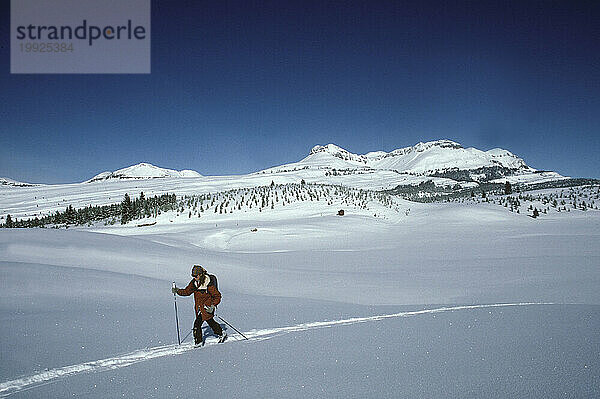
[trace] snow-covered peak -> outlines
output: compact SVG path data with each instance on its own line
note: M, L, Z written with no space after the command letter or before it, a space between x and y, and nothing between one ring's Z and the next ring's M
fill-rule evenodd
M157 167L157 166L147 163L142 163L134 165L113 172L109 171L103 172L95 176L87 182L101 181L111 179L141 179L164 178L200 177L202 176L199 173L192 170L185 170L179 171Z
M450 140L444 139L440 139L442 140L438 140L422 143L424 142L420 142L411 148L415 151L422 152L433 148L452 149L462 149L463 147L462 145L456 142Z
M338 158L348 161L353 161L366 164L370 161L377 161L384 158L405 155L411 153L420 153L434 149L463 149L462 145L453 141L445 139L422 143L424 142L420 142L413 146L397 149L390 152L378 151L370 152L364 155L354 154L334 144L329 144L325 146L318 145L312 148L310 155L321 153L327 153Z
M442 140L438 140L422 143L424 142L420 142L414 146L406 147L394 150L387 154L386 156L398 156L405 155L411 153L421 153L429 150L436 149L461 149L464 147L462 145L453 141L445 139L440 139Z
M8 178L0 178L0 186L24 187L39 186L38 184L34 184L16 181Z
M497 148L486 151L493 161L498 162L504 166L510 168L516 169L523 168L528 168L524 160L515 155L509 151L504 149Z
M313 155L321 153L325 153L340 159L347 161L356 162L366 164L367 162L367 157L364 155L360 155L354 154L334 144L328 144L324 146L318 145L313 147L309 155Z

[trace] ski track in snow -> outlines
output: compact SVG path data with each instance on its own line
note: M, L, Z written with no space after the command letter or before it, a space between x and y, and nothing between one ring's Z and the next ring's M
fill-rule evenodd
M162 357L179 355L195 349L193 344L189 343L180 345L174 344L144 349L114 357L44 371L44 372L0 383L0 397L6 397L16 393L44 385L59 379L83 373L107 371L129 366L140 362ZM553 303L509 303L474 305L447 307L414 311L408 311L391 314L366 317L359 317L341 320L313 322L278 328L262 329L256 329L243 333L251 340L266 340L284 334L309 330L376 321L393 318L406 317L452 311L474 309L542 305L553 305ZM223 344L244 340L236 335L236 340L230 339ZM216 339L206 342L206 345L217 345Z

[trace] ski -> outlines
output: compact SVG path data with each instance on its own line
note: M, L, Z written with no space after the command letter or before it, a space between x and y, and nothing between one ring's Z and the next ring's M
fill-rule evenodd
M209 339L208 344L205 337L202 341L198 343L193 345L194 348L201 348L207 345L209 345L221 343L225 342L228 338L227 334L225 333L221 336L217 336L217 340Z

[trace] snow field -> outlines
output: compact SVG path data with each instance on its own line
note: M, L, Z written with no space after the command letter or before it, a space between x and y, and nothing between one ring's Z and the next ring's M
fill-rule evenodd
M0 383L0 398L14 393L32 388L57 379L71 376L82 373L106 371L127 367L139 362L152 360L160 357L180 355L191 350L201 350L190 343L185 343L181 345L169 345L139 350L116 357L48 370L41 373ZM231 330L231 336L229 341L221 345L232 343L233 338L237 341L262 341L285 334L305 331L309 330L351 325L361 323L374 322L392 318L406 317L474 309L501 308L520 306L549 305L551 304L519 303L511 304L496 304L446 307L367 317L356 317L351 319L305 323L293 326L255 330L251 330L244 333L245 338ZM218 345L216 338L207 338L206 345Z
M323 201L299 201L270 210L201 215L200 219L172 212L159 215L156 225L140 227L136 224L52 229L0 229L0 307L1 371L0 388L5 396L33 398L64 397L195 397L199 392L243 398L261 397L498 397L597 397L599 383L600 269L600 218L598 212L573 212L535 220L491 204L416 204L399 201L400 211L374 203L370 209L348 206L346 216L336 216L340 204ZM218 310L222 316L253 338L251 342L237 341L231 328L229 342L192 351L189 346L177 347L171 281L185 286L193 263L199 263L218 276L224 299ZM183 337L193 323L191 298L177 297ZM556 303L552 305L504 306L500 304Z

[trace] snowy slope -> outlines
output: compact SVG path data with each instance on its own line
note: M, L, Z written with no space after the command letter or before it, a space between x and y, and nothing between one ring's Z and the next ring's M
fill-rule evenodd
M535 220L486 204L410 204L411 211L391 220L355 208L345 216L321 215L329 207L299 203L265 213L210 215L189 219L186 215L164 214L157 225L139 228L132 225L98 226L93 228L0 230L0 338L0 397L22 398L195 397L199 393L236 398L317 398L476 397L503 398L598 397L597 344L600 340L599 267L600 213L574 213ZM231 338L223 345L213 344L215 339L206 329L207 347L191 350L189 338L182 346L177 346L171 281L181 287L189 281L190 267L197 262L218 275L223 301L217 313L250 338L247 342L226 325ZM182 337L188 333L193 321L191 298L177 297Z
M38 185L34 187L18 184L5 178L0 186L0 219L9 214L20 219L44 216L57 211L63 211L69 205L79 208L91 205L101 205L121 202L124 194L137 195L143 191L146 196L174 193L178 195L192 195L233 189L268 185L272 182L278 184L297 183L303 180L309 183L341 185L358 189L373 190L390 190L400 186L414 186L431 181L437 186L452 190L458 187L462 189L477 187L479 181L486 180L486 173L474 172L469 176L476 181L460 181L450 174L428 175L435 172L472 169L497 166L504 168L500 178L490 181L502 184L508 180L512 183L531 184L566 179L555 172L539 172L528 167L523 160L506 150L495 149L484 152L473 148L463 148L460 144L447 140L438 140L392 151L388 153L382 151L372 152L362 155L353 154L333 144L313 147L308 156L299 162L284 165L245 175L204 177L196 172L187 170L178 171L162 168L146 163L137 164L114 172L102 172L83 184Z
M8 214L19 219L46 215L53 212L62 211L69 205L78 208L94 205L119 203L125 194L138 196L141 191L148 197L168 193L175 193L179 196L219 192L234 189L267 186L274 182L278 184L299 183L304 179L307 183L334 184L360 189L380 190L393 188L399 184L417 184L425 179L421 177L402 175L389 171L373 171L360 174L337 176L326 176L322 170L306 169L300 171L275 173L277 174L264 173L234 176L216 176L195 178L133 179L111 179L86 183L48 185L37 187L0 187L0 217L4 217ZM450 184L451 179L433 178L437 182Z
M195 348L192 343L185 343L181 345L172 344L146 348L114 357L57 368L6 382L0 384L0 394L8 395L39 386L53 381L91 372L96 373L129 367L137 363L153 361L168 356L179 356L191 351L199 351L208 346L216 345L223 346L238 342L258 343L286 334L292 334L300 332L343 326L350 326L363 323L372 323L388 319L414 317L425 315L434 315L445 312L456 312L468 310L492 309L494 310L515 307L530 307L541 306L550 304L520 303L498 304L444 307L413 311L406 311L397 313L328 321L321 321L275 328L257 329L245 332L244 337L238 336L236 340L231 339L223 344L219 345L215 338L207 338L206 346L202 348Z

